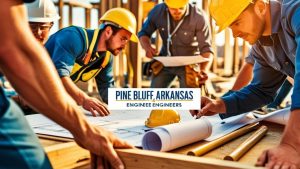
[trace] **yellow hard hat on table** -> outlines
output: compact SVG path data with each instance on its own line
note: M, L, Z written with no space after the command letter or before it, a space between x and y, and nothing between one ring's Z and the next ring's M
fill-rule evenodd
M216 22L217 26L219 27L218 32L220 32L233 23L237 18L248 6L252 1L253 0L211 0L210 4L209 5L209 10L211 15Z
M189 0L166 0L164 1L169 8L175 8L177 9L182 8L186 6L188 4Z
M174 110L152 110L149 117L145 122L145 124L146 126L151 128L174 123L178 123L180 120L180 116L178 112Z
M124 8L113 8L109 10L100 18L99 22L102 23L103 23L106 21L112 22L116 24L122 28L132 33L130 40L134 42L138 42L138 38L136 34L137 25L136 18L133 13L128 10Z

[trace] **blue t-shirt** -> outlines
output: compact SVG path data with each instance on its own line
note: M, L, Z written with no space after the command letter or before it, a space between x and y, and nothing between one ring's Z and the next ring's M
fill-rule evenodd
M81 27L72 26L63 29L57 32L50 37L45 46L48 51L60 77L70 76L76 59L84 56L86 52L88 47L87 47L91 42L93 36L94 30L86 29L89 43L87 44L84 31ZM113 63L113 57L111 57L109 62L104 69L101 70L99 74L95 77L99 93L103 100L103 101L107 103L108 88L114 86L114 82L112 69ZM93 51L94 55L97 51L97 46L100 34L99 34ZM106 52L98 52L100 57L104 57Z

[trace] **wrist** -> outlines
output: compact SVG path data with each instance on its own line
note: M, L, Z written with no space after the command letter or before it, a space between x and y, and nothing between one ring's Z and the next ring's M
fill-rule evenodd
M298 120L299 120L300 116L300 110L295 110L291 112L290 115L288 122L285 128L281 142L281 144L285 144L290 146L296 150L296 151L300 152L300 128Z
M225 114L226 112L226 106L225 102L221 99L217 99L216 102L217 107L221 108L220 109L220 112L218 113Z

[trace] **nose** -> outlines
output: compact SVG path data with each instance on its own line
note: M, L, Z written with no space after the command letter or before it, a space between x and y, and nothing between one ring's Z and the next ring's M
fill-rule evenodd
M235 38L239 37L240 33L236 30L232 28L231 28L234 39Z
M41 36L43 31L42 31L40 27L37 29L37 33L40 37Z

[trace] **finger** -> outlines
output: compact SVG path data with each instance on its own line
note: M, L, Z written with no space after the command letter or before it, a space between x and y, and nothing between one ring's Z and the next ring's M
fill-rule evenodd
M112 169L111 165L110 165L109 161L108 161L103 157L98 157L97 163L98 161L97 165L98 163L98 168L96 169Z
M91 160L91 169L96 169L97 165L97 158L95 154L94 156L94 154L90 152Z
M106 116L102 109L98 108L100 107L95 106L94 108L97 114L99 114L101 117Z
M202 115L201 111L197 113L196 118L197 119L201 118L202 116Z
M276 166L275 163L276 162L271 161L269 162L264 166L268 169L272 169Z
M90 111L95 118L97 116L97 112L92 108L90 108Z
M109 161L113 168L119 169L123 169L125 168L121 160L118 156L116 152L110 143L108 146L107 144L107 151L105 151L106 156L108 161Z
M110 113L107 107L105 106L101 103L100 102L99 107L101 110L101 112L105 114L105 116L109 115Z
M258 166L264 166L267 162L267 150L263 151L263 152L258 159L255 165Z
M289 167L291 168L289 169L295 169L299 168L295 165L293 165Z
M134 148L134 146L125 141L119 139L115 139L117 140L114 140L114 142L113 146L116 148Z
M277 163L273 165L272 168L275 169L281 169L282 163Z
M207 113L211 107L210 104L208 104L204 106L197 115L199 115L204 116L206 113L207 115Z
M282 169L291 169L292 167L290 164L286 163L284 163L281 168Z
M195 116L199 113L199 110L190 110L190 114L194 117Z

